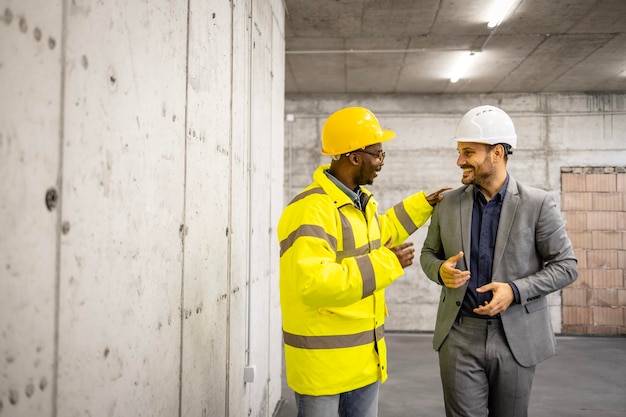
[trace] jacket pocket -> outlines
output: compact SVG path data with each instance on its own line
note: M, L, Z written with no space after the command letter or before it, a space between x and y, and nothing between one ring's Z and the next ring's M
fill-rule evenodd
M371 319L375 318L374 310L372 305L362 304L356 303L351 306L345 307L326 307L318 308L318 312L320 315L331 316L337 316L346 319L354 320L355 319Z
M547 302L545 297L541 297L543 298L536 300L529 303L525 304L525 308L527 313L532 313L538 311L542 309L547 308Z

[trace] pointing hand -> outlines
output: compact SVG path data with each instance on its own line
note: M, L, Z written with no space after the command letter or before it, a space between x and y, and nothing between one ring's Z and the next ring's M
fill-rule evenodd
M458 288L465 284L469 281L470 277L470 271L463 271L456 269L456 265L459 260L463 258L463 253L461 250L458 254L451 257L444 261L439 270L439 274L445 286L451 288Z
M394 247L390 247L391 243L391 238L385 246L391 250L396 256L402 267L405 268L412 265L414 257L415 249L411 246L413 246L413 242L408 241L400 245Z
M442 194L443 192L452 189L450 188L442 188L435 192L430 194L426 197L428 203L432 206L434 206L440 201L444 198Z

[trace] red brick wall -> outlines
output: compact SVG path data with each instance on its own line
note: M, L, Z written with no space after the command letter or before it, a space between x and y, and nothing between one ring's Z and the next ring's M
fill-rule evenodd
M626 329L626 167L603 167L601 168L561 168L562 209L566 222L566 228L578 258L579 278L571 285L562 290L563 322L562 333L566 334L625 335Z

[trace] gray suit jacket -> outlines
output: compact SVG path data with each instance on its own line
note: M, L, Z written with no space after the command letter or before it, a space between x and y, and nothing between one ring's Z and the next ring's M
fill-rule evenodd
M509 174L509 182L503 202L497 233L492 273L492 282L514 282L520 293L520 304L513 303L501 316L506 337L514 357L523 366L535 365L555 353L555 340L545 296L570 284L577 278L577 262L560 213L553 197L545 191L519 184ZM470 239L474 186L469 185L447 192L444 198L435 208L421 254L420 260L422 268L428 277L442 287L433 344L434 349L438 350L446 337L459 311L467 285L454 289L443 286L439 278L439 268L446 259L463 250L465 256L457 264L457 269L469 271L470 251Z

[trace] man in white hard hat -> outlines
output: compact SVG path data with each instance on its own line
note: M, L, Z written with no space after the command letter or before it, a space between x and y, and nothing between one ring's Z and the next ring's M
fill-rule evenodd
M517 137L512 119L502 109L487 105L474 108L465 114L457 126L456 137L458 155L457 164L462 170L462 186L446 193L443 201L435 208L420 258L421 265L428 278L442 286L433 345L438 354L447 416L470 417L527 417L532 382L536 364L555 354L555 342L546 296L572 283L577 277L577 262L560 213L551 193L518 183L507 171L507 158L517 146Z
M402 243L431 216L432 208L440 199L441 190L427 196L423 191L413 194L385 212L379 214L377 201L363 185L372 184L384 164L385 154L382 144L395 136L394 131L382 129L372 111L362 107L349 107L336 111L326 120L322 132L322 154L332 157L332 161L317 168L313 175L313 182L298 194L284 209L277 230L280 247L280 294L287 383L295 392L299 417L357 416L377 417L379 384L387 379L387 354L384 333L384 323L386 314L385 289L403 275L403 268L411 265L415 254L411 242Z

